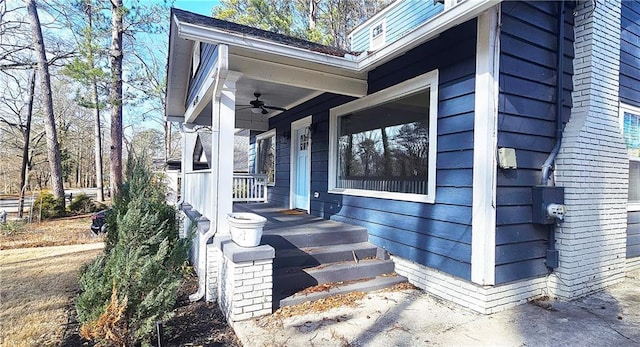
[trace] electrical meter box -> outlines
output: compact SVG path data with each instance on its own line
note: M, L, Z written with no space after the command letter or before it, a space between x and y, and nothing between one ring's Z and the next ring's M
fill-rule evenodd
M564 187L540 186L534 186L532 189L532 222L540 224L554 224L556 221L564 219L565 210L564 203Z

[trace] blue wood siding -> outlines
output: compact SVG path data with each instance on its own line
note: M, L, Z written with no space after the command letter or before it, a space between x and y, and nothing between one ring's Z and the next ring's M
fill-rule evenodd
M640 2L634 1L623 1L621 11L621 35L619 89L620 99L621 102L635 106L640 108Z
M502 16L499 85L498 147L516 148L518 170L497 170L496 283L502 283L547 274L545 262L549 226L532 224L531 207L531 187L539 184L542 165L554 146L557 63L558 8L556 2L502 2ZM573 42L573 20L571 9L566 9L563 80L564 84L563 119L568 122L571 109Z
M248 155L249 167L249 173L256 173L256 164L255 160L257 149L256 140L256 136L263 132L257 131L250 131L249 140L249 151Z
M640 107L640 2L634 1L623 1L621 9L621 33L619 87L619 97L621 102L633 106ZM626 254L628 258L640 256L640 211L628 212L627 239L627 250Z
M390 44L444 10L443 5L430 0L429 1L421 0L407 0L389 5L394 7L392 7L377 19L358 28L352 32L352 40L351 51L365 51L369 50L369 36L371 26L379 23L384 18L386 18L386 31L385 45Z
M473 146L474 96L475 80L476 20L471 20L414 49L393 61L383 65L368 74L369 95L429 71L439 68L438 146L436 184L436 204L430 204L334 194L328 194L329 120L329 109L354 99L350 97L325 94L270 119L270 128L277 128L276 185L269 190L269 201L289 207L290 144L290 122L312 115L313 129L311 151L311 196L310 209L312 214L324 218L367 227L370 241L393 254L465 279L470 280ZM319 198L313 198L314 191L319 193Z
M326 93L285 112L269 120L270 129L276 128L276 173L275 186L268 188L268 201L288 208L290 195L290 165L291 123L302 118L312 115L312 120L315 130L312 134L311 147L311 191L323 192L325 196L328 189L327 181L328 153L328 129L329 109L354 99L349 97ZM311 204L312 211L314 203L312 198Z
M640 211L634 211L632 212L628 212L627 229L627 253L626 251L627 258L636 257L640 256Z
M186 104L187 108L193 101L200 87L204 82L212 67L217 57L217 46L213 44L207 43L201 43L200 58L200 63L196 71L195 75L190 79L189 84L188 93Z
M418 47L389 63L383 65L368 74L369 95L434 69L439 69L437 169L436 178L436 203L432 204L330 194L323 200L312 204L319 214L330 215L332 219L363 226L368 229L371 242L386 249L393 254L470 281L473 145L476 35L477 21L472 20L442 34L437 38Z

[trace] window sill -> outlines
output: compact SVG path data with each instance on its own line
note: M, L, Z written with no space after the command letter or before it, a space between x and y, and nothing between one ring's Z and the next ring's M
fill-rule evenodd
M435 196L431 195L424 195L404 193L387 192L379 191L374 191L354 189L345 189L336 188L328 190L328 193L345 195L376 198L388 200L392 200L414 202L434 204L435 202Z

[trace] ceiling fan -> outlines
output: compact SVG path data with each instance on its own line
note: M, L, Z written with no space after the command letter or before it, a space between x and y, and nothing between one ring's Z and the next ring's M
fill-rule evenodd
M286 109L281 107L273 106L269 105L265 105L264 101L260 100L261 93L255 92L254 95L257 99L250 101L250 105L237 105L243 107L238 110L250 108L252 113L268 114L269 110L286 111Z

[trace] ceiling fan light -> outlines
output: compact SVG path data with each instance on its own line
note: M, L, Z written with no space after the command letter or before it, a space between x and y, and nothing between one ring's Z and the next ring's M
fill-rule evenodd
M252 107L251 110L252 113L257 114L261 113L262 111L263 110L259 107Z

